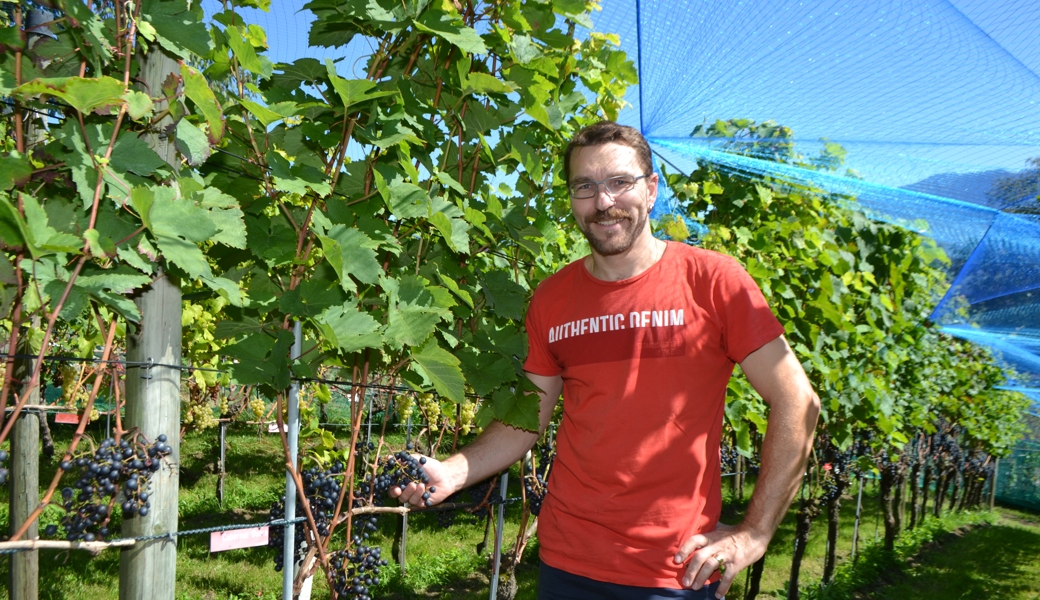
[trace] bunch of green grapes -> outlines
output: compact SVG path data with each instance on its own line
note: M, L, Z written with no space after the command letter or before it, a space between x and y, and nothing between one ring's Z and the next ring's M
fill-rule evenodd
M418 403L421 410L426 415L430 429L435 429L439 426L441 419L441 406L439 402L432 393L425 392L418 395Z
M88 396L81 384L81 372L79 367L69 363L65 363L60 368L61 379L63 383L62 388L62 397L65 404L71 408L76 407L78 403L87 400Z
M184 425L192 425L198 430L202 430L214 427L220 422L214 415L212 408L208 403L192 403L188 405L182 421Z
M395 402L399 416L399 420L403 423L407 421L414 413L414 404L412 394L400 394L395 397Z
M248 405L251 411L255 421L262 421L266 412L266 407L264 401L258 397L250 398Z
M84 406L89 399L89 392L85 382L82 370L86 367L64 363L60 369L60 374L62 381L62 397L65 404L69 409L77 410ZM89 417L89 421L95 421L101 416L96 408L92 407Z
M472 430L476 414L476 403L464 399L460 406L460 433L463 435L468 435Z

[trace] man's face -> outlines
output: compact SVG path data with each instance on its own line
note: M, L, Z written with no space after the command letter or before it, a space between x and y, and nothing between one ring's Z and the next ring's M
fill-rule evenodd
M571 199L572 211L579 227L596 253L602 256L613 256L627 252L642 235L650 235L648 215L656 199L658 178L656 174L637 180L630 190L610 196L602 184L593 198ZM622 176L633 178L644 175L637 159L636 151L631 147L614 143L576 148L571 157L571 177L568 185L585 182L596 181Z

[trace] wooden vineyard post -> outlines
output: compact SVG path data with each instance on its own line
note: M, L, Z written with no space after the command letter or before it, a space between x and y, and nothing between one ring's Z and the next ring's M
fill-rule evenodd
M126 379L126 417L124 422L127 429L137 429L147 442L154 443L159 434L165 434L172 453L163 460L160 470L152 475L149 514L124 520L122 532L123 537L151 536L176 533L178 524L179 460L181 357L181 293L178 285L162 273L136 300L141 316L141 323L127 332L127 351L128 365ZM144 541L122 551L120 559L120 600L166 599L173 600L176 585L176 537ZM143 366L132 366L134 363L147 363Z
M127 326L126 410L124 427L129 430L136 428L148 443L154 443L160 434L166 435L170 453L162 462L161 469L152 475L149 514L123 520L122 536L129 537L175 534L178 527L179 459L180 444L182 299L179 283L160 269L154 281L134 299L142 317L139 324ZM174 600L176 587L176 536L139 542L120 554L119 600ZM147 93L154 98L161 97L162 84L169 75L179 71L178 63L164 53L154 44L147 56L141 56L140 78ZM145 138L153 150L168 163L176 166L178 162L172 138L161 138L154 133ZM154 129L160 130L170 123L168 117ZM164 109L165 101L156 102L156 113Z
M36 411L22 410L12 431L10 466L10 525L12 534L25 522L39 503L39 419L46 417ZM38 580L39 551L35 550L13 553L10 560L10 600L37 600L39 587ZM35 360L20 359L15 362L15 377L24 383L28 383ZM39 406L40 390L38 384L31 392L26 404ZM33 522L25 534L24 539L33 541L38 535L38 522ZM22 353L27 354L32 352L27 343ZM21 394L28 392L23 386Z

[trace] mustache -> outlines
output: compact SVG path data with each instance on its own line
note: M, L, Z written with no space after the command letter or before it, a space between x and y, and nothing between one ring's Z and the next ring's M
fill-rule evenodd
M597 210L596 213L588 220L591 222L610 221L611 220L629 218L630 214L626 211L617 207L611 207L606 210Z

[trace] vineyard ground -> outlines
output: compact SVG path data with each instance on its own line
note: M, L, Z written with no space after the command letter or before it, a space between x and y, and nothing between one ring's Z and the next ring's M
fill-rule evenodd
M994 590L1001 597L1029 600L1040 598L1040 515L1000 508L992 526L965 530L928 548L904 570L881 579L878 595L860 595L864 598L964 598L958 590ZM277 471L283 455L277 435L258 432L255 427L233 426L228 431L227 470L224 507L217 502L217 431L187 434L182 444L180 524L181 530L266 520L269 507L284 491L284 477ZM434 514L411 515L408 533L406 575L392 561L376 597L391 600L438 598L474 600L488 598L490 539L482 556L475 550L484 537L484 523L461 514L451 529L441 529ZM178 543L178 600L280 599L282 575L273 570L273 549L261 547L210 554L207 535L183 536ZM91 597L97 600L118 599L118 551L108 550L93 558L82 552L40 551L41 598ZM793 509L780 527L772 543L763 576L760 597L786 597L794 532ZM814 523L802 568L803 586L820 580L826 543L826 526L822 518ZM876 486L867 483L864 493L859 549L881 536ZM518 600L534 600L537 575L537 539L531 541L517 570ZM854 496L844 498L838 547L839 563L849 560L856 502ZM380 529L372 536L389 560L396 520L388 516L380 519ZM723 521L738 522L745 504L734 497L726 483ZM516 505L506 509L505 545L508 549L517 534L520 511ZM73 426L52 426L58 454L68 445ZM6 531L8 519L6 491L0 491L0 525ZM321 577L316 578L312 597L321 600L329 594ZM50 483L56 461L43 463L40 481ZM0 559L0 590L7 587L9 561ZM742 598L746 579L740 575L728 596ZM510 497L520 496L518 469L510 477ZM56 509L45 511L41 524L57 523L61 512ZM95 439L105 438L103 423L91 427ZM946 593L929 595L934 589L947 589Z
M1001 598L1011 600L1040 600L1040 515L998 506L995 523L961 528L943 535L925 546L919 554L879 580L875 589L862 591L855 599L889 600L912 598L924 600L951 600L963 598Z

